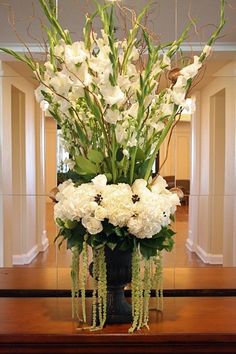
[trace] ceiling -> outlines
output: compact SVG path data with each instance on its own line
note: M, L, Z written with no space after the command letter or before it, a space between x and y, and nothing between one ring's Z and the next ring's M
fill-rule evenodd
M196 20L196 27L191 30L188 41L193 42L200 42L205 41L218 23L220 10L220 0L154 0L149 12L148 21L148 27L164 41L169 41L175 39L176 35L181 33L187 23L192 19ZM46 22L45 18L42 13L38 0L0 0L0 42L10 43L14 43L18 42L14 32L8 22L9 12L14 13L16 29L18 33L26 43L37 42L42 39L42 31L41 24ZM91 13L94 9L93 0L58 0L59 16L62 26L71 30L76 38L81 38L84 21L86 13ZM232 42L236 43L236 0L228 0L226 4L226 24L223 35L219 42ZM146 4L147 0L123 0L119 2L126 7L134 9L138 14ZM124 21L119 17L118 28L122 32ZM100 26L96 23L95 28Z

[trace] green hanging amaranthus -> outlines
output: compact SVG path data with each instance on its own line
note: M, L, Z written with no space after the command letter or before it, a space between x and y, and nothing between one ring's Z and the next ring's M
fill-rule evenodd
M152 288L156 289L156 294L158 302L157 310L161 310L163 298L162 279L162 259L160 251L155 257L147 259L143 258L138 248L134 248L132 254L132 281L131 285L132 293L132 311L133 321L129 331L131 333L144 327L149 328L148 324L149 316L149 302ZM99 330L103 328L106 322L107 292L107 284L106 280L107 268L105 256L104 247L93 251L93 285L92 308L92 325L89 327L84 327L84 329ZM72 300L73 318L78 318L80 322L82 317L84 323L86 323L86 297L85 293L87 269L88 265L87 260L87 246L84 242L84 248L80 255L78 249L74 248L72 255L71 275L72 279ZM79 313L79 303L81 303L81 316ZM152 270L155 276L152 279ZM78 266L81 261L81 267ZM142 275L142 267L144 271Z

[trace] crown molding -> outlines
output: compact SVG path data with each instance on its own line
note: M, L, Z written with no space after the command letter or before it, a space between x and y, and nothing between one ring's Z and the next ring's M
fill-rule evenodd
M218 42L213 45L214 52L236 52L236 43L230 42ZM205 44L198 42L186 42L181 44L181 50L185 52L198 52L203 50ZM17 52L18 53L27 53L27 50L24 44L18 43L6 43L2 42L1 44L0 42L0 47L9 49ZM44 48L37 43L26 43L31 53L39 54L45 52L45 48Z
M213 45L213 51L216 52L235 52L236 50L236 43L232 42L218 42ZM182 43L180 47L184 52L198 52L202 51L205 45L205 44L198 42L184 42L186 43Z

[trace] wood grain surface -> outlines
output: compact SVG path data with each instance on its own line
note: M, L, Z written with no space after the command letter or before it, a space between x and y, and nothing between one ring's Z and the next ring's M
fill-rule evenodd
M221 298L171 298L165 299L163 313L152 310L150 312L150 330L143 330L132 334L128 334L129 325L108 325L102 331L92 332L85 330L78 330L78 323L71 320L71 304L70 299L56 298L36 298L12 299L0 298L0 353L135 353L236 353L236 297ZM87 306L90 310L90 300Z
M199 267L197 268L164 268L164 288L167 289L236 289L236 268L203 268ZM70 274L70 268L22 268L0 268L0 290L3 289L70 289L71 285ZM87 288L91 289L91 280L88 276L88 281Z

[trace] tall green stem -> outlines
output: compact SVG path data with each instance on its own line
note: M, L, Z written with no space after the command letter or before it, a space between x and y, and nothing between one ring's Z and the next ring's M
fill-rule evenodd
M112 171L112 175L113 183L117 182L116 181L117 176L116 165L116 140L115 136L114 129L112 129L112 154L111 159Z
M159 150L161 145L168 133L171 127L177 113L179 106L175 106L174 112L173 113L163 131L158 142L154 151L149 161L146 172L144 178L147 181L149 178L151 173L152 167L154 163L157 153Z

